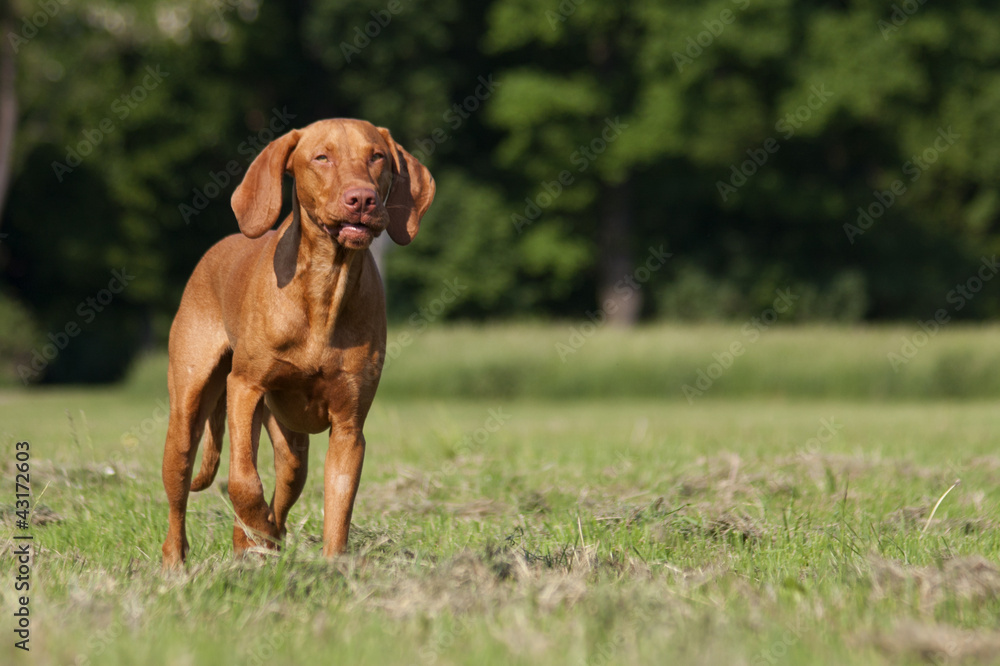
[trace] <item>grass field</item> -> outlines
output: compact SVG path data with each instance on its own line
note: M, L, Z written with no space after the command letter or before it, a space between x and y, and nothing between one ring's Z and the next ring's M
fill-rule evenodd
M312 437L310 481L293 514L288 547L265 561L232 559L232 515L225 490L227 454L215 486L192 498L189 521L190 563L185 575L161 575L158 558L167 520L159 469L165 427L165 358L147 357L123 387L0 390L0 453L3 457L0 662L44 664L290 664L313 663L484 664L845 664L999 663L1000 659L1000 409L1000 328L956 328L938 332L896 373L886 360L916 329L774 329L751 344L738 327L651 328L632 333L597 330L561 360L557 348L574 334L569 327L460 328L422 331L392 359L365 431L369 445L348 555L331 563L320 558L322 436ZM14 456L19 440L30 441L36 554L32 570L30 656L13 648L14 575ZM747 347L702 394L689 401L681 390L737 339ZM265 488L274 480L269 447L264 445L261 465Z

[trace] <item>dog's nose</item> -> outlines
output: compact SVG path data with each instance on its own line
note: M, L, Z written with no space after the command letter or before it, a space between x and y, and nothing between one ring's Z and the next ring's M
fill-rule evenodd
M374 189L368 188L353 188L346 191L344 194L343 200L348 209L357 213L370 213L375 209L376 203L376 193Z

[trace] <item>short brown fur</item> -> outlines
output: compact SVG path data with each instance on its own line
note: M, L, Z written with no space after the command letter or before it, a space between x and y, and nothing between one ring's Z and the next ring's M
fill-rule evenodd
M164 568L182 565L189 550L185 526L188 492L205 489L216 476L227 415L231 442L229 492L236 515L233 540L237 555L256 544L275 548L285 534L288 512L304 488L310 434L329 430L329 445L325 459L323 554L330 557L345 550L365 449L363 427L381 375L386 343L386 316L382 284L368 245L385 230L396 243L409 244L434 197L435 183L428 170L394 142L388 131L357 119L323 120L274 140L253 162L231 200L242 234L226 237L207 252L189 279L170 333L168 379L170 415L163 462L163 479L169 503L169 528L162 550ZM274 448L276 484L270 505L266 502L256 465L261 428L267 429ZM271 230L280 212L282 175L293 175L292 212L277 229ZM206 426L209 430L199 474L192 483L193 461Z

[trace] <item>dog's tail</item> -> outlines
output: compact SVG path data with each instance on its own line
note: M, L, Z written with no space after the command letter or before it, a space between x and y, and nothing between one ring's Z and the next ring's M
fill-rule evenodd
M203 490L211 485L218 471L221 454L226 418L226 394L222 394L208 419L200 470L192 482L191 491L196 492Z

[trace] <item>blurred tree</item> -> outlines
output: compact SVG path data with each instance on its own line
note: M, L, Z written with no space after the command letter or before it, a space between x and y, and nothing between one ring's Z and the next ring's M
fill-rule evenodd
M500 308L524 307L513 287L519 268L518 256L508 250L512 230L503 225L501 212L505 202L490 158L496 139L483 122L482 112L494 94L492 62L479 48L487 6L450 0L425 5L381 0L318 0L303 18L304 41L308 50L327 70L322 77L326 99L336 100L339 108L322 116L341 115L360 117L390 129L395 140L433 170L437 184L437 200L422 223L419 241L399 252L388 249L389 306L396 319L407 320L438 299L455 280L462 286L434 316L435 320L450 315L480 316Z
M6 37L0 44L0 224L1 222L12 170L13 145L16 132L18 110L16 88L16 72L14 42ZM0 8L0 35L5 37L14 33L14 16L11 5L4 3Z
M199 3L171 5L150 1L115 4L101 2L17 3L15 29L4 40L15 44L22 108L12 193L5 215L4 275L8 284L32 305L43 329L56 336L73 322L80 330L54 357L34 365L32 380L111 380L121 376L134 350L150 339L155 314L168 322L193 263L210 243L234 229L226 198L218 188L197 217L183 217L179 205L189 204L223 174L227 160L246 160L236 149L248 136L247 124L259 129L269 120L255 103L255 91L232 74L245 64L253 35L242 30L260 11L255 0L215 7ZM106 290L115 270L134 277L89 319L87 301ZM278 20L263 30L273 33L281 27ZM50 342L43 337L37 349Z
M866 2L862 3L724 0L665 3L647 0L615 5L568 1L498 0L492 4L485 47L510 63L500 74L507 84L491 109L490 119L507 133L496 162L520 175L529 200L514 220L526 237L544 232L581 239L598 261L582 260L580 269L596 268L599 303L612 282L642 263L635 249L664 241L676 252L677 260L649 281L661 312L674 315L671 279L694 266L708 281L701 311L753 314L774 298L774 289L789 286L811 294L812 305L795 316L915 316L944 304L947 283L975 268L974 252L996 244L997 193L989 151L1000 142L995 119L983 113L997 87L995 9L972 1L945 9L916 3ZM622 135L601 154L584 151L608 117L621 118ZM851 236L849 225L886 193L892 198L864 237ZM579 172L560 194L554 176L580 155ZM961 314L996 312L996 303L982 298ZM889 188L898 180L905 193L894 196Z
M619 4L571 0L412 3L402 0L316 0L305 2L163 0L16 0L1 7L6 24L0 69L0 187L7 154L11 181L3 211L0 268L9 313L29 310L44 333L29 356L74 322L82 329L40 373L50 379L110 379L120 374L135 346L163 338L190 269L209 245L236 228L227 200L249 161L275 135L326 116L358 116L390 128L398 141L433 168L439 192L416 243L387 261L392 315L397 321L498 316L609 317L626 324L643 315L703 319L752 317L773 301L775 289L792 289L799 297L789 319L925 318L942 306L957 318L1000 315L995 296L950 297L1000 245L1000 121L994 111L1000 98L1000 7L969 0L939 6L913 1L639 0ZM134 278L90 322L81 314L121 269Z
M646 157L635 160L626 146L634 130L629 123L641 84L636 75L636 59L643 32L630 5L570 2L537 4L515 0L500 0L492 5L485 45L488 51L510 63L498 76L505 82L490 109L490 120L508 134L496 153L498 164L516 171L528 194L510 215L522 252L533 257L531 267L536 277L548 281L575 281L596 262L597 301L612 323L632 324L641 312L641 292L622 282L632 277L635 246L640 244L633 230L635 192L631 185L634 172ZM664 143L654 150L669 152L672 146Z

